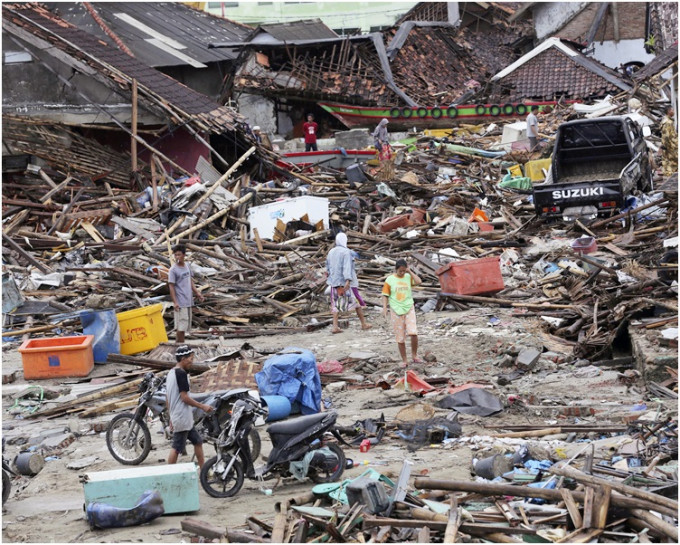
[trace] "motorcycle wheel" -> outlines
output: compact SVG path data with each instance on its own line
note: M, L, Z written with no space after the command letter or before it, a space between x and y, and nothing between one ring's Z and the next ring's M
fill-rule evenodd
M11 488L11 479L9 474L3 468L2 473L2 504L4 505L9 497Z
M342 449L336 443L329 443L325 445L337 458L337 465L331 469L325 468L316 468L310 465L308 474L314 483L326 483L338 481L344 470L346 465L346 458Z
M216 456L211 458L204 463L200 473L200 481L203 488L209 496L220 498L227 498L236 495L242 487L244 482L244 472L242 462L238 459L235 460L228 474L224 478L222 474L224 469L231 459L232 454L228 454L225 458L218 460Z
M136 422L132 413L127 412L117 415L110 423L106 435L106 440L107 446L112 456L119 462L125 465L137 465L143 462L148 455L151 449L151 438L149 430L144 422ZM131 434L127 441L125 438L131 430Z
M254 428L250 431L248 439L251 455L253 461L257 460L260 455L261 451L261 439L257 430Z

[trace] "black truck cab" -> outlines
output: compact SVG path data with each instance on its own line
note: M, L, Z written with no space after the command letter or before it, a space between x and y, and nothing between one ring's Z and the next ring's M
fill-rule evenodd
M543 216L562 216L566 221L580 218L591 219L600 214L621 208L627 195L636 189L643 191L651 189L651 166L641 128L636 122L625 116L611 116L599 118L571 121L561 125L557 131L550 168L545 183L534 185L533 194L536 213Z

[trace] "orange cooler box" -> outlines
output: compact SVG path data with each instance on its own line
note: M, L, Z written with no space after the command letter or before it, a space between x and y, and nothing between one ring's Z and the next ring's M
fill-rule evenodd
M462 295L472 295L499 292L504 289L504 282L501 274L499 257L490 257L485 258L453 262L437 270L436 273L439 278L442 293L448 293Z
M45 379L57 377L83 377L89 375L94 366L93 345L94 335L83 335L78 336L35 339L26 340L18 350L21 353L25 379Z

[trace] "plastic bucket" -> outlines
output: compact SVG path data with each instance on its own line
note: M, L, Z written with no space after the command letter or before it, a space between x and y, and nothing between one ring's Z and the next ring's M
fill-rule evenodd
M261 396L261 401L268 409L268 415L265 422L271 422L287 418L291 412L291 403L285 396L272 395L274 396Z
M14 463L19 473L23 475L32 476L36 475L43 469L45 462L44 458L39 453L29 452L19 453L15 459Z
M490 457L478 460L474 467L474 470L477 475L483 478L490 480L503 475L513 469L513 460L500 454L497 454Z
M114 310L107 310L105 311L85 311L81 313L80 318L84 334L94 336L93 347L93 354L95 363L106 363L108 354L120 354L120 330L118 321Z

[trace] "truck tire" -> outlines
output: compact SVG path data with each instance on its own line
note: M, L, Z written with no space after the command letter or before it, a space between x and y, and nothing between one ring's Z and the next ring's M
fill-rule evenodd
M446 114L447 112L447 117L451 118L455 118L458 114L458 110L456 106L451 106L447 109Z

